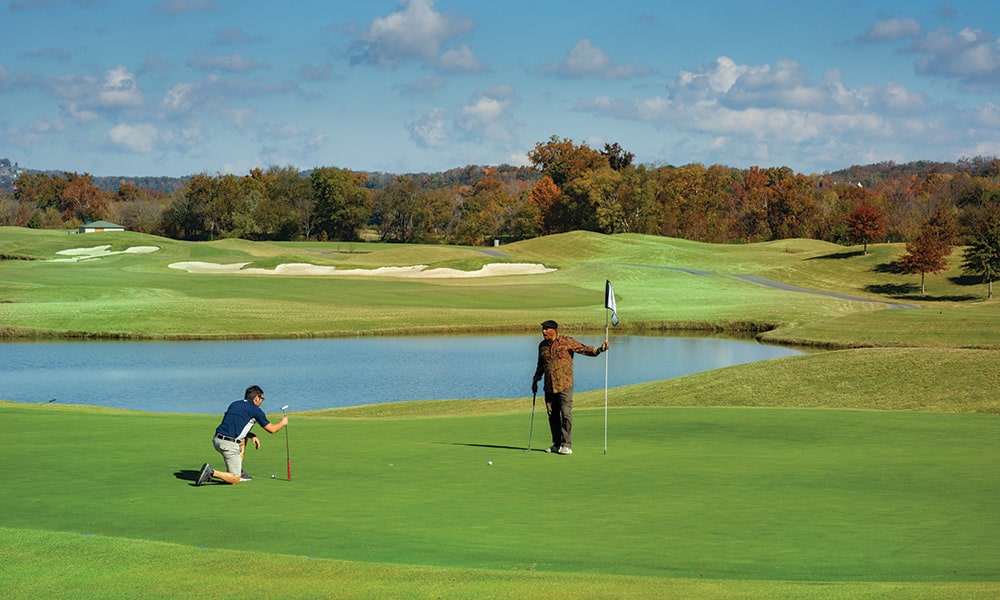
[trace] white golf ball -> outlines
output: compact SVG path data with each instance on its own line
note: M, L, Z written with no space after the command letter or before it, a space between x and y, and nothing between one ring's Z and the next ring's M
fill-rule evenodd
M493 462L490 460L489 462L488 460L488 465L492 466Z
M271 477L274 478L276 477L275 474L272 474Z

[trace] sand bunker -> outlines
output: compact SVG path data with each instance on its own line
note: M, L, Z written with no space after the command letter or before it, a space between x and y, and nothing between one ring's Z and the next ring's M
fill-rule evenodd
M440 268L428 269L428 265L419 265L403 267L382 267L371 269L338 269L332 266L320 266L303 263L292 263L279 265L274 269L251 268L243 269L248 263L219 264L200 262L179 262L168 265L170 268L184 270L190 273L231 274L300 275L314 275L373 276L407 278L467 278L512 275L541 274L556 271L541 264L517 263L493 263L485 265L477 271L464 271L448 268Z
M76 262L121 254L139 254L150 253L158 251L160 247L152 246L140 246L130 247L122 251L110 251L111 245L103 245L86 248L66 249L55 253L67 257L63 258L50 259L50 262Z

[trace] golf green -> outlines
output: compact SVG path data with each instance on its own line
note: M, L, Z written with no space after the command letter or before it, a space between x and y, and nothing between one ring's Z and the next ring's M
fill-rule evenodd
M191 480L202 462L219 461L208 439L219 417L130 413L0 403L6 431L0 461L12 466L0 491L0 527L115 537L219 549L246 549L282 555L416 566L711 579L852 582L987 582L1000 580L1000 468L1000 419L993 415L824 410L716 408L635 408L610 410L607 455L603 453L604 411L576 410L575 454L568 456L549 455L544 411L534 417L533 452L526 452L530 414L379 420L348 420L291 415L289 434L293 478L285 481L285 439L264 434L262 450L249 452L245 465L255 480L235 487L215 484L194 488Z

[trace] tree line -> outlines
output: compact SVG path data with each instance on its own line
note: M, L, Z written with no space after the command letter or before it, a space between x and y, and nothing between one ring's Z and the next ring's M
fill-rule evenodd
M951 163L917 162L900 165L890 162L851 167L834 173L804 175L784 166L737 169L721 165L635 165L633 154L614 142L598 149L554 135L528 152L531 167L466 167L441 173L398 175L322 167L303 172L291 166L254 169L245 176L200 174L187 178L172 194L124 181L114 191L102 189L90 174L27 173L18 177L14 192L0 194L0 223L41 228L71 228L92 220L110 220L131 229L187 241L236 237L255 240L355 240L490 245L574 230L652 234L715 243L745 243L791 238L808 238L843 244L906 242L924 256L932 241L946 248L983 242L1000 223L1000 158L980 156ZM931 269L940 262L902 261L900 269Z

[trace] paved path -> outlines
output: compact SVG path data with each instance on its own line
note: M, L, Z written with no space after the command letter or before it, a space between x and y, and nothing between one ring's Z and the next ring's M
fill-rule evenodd
M893 309L909 309L922 308L918 305L891 302L830 292L821 291L798 287L753 275L728 275L731 277L752 283L786 291L822 295L851 301L864 302L882 303ZM714 272L694 269L637 264L627 264L626 266L665 269L679 271L699 276L710 275L718 275Z

